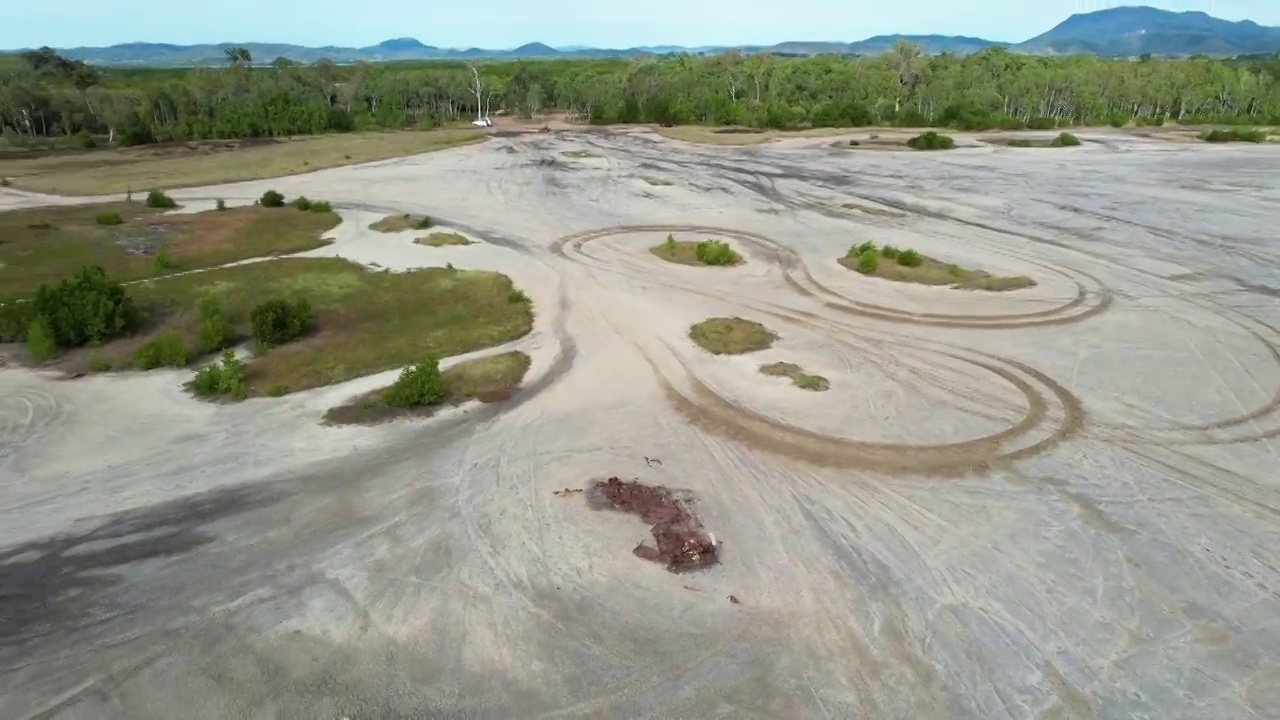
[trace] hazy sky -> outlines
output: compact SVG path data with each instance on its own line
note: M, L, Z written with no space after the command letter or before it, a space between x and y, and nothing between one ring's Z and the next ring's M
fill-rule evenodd
M634 2L583 0L309 0L302 2L231 0L174 4L171 0L64 0L57 2L0 0L0 48L95 46L137 41L185 44L216 42L282 42L306 45L366 46L394 37L414 37L427 44L448 47L510 48L535 40L555 46L582 45L617 47L656 45L768 44L789 40L856 40L879 34L961 34L1003 41L1021 41L1047 30L1072 13L1134 3L1105 0L905 0L645 0ZM1149 0L1146 4L1172 10L1202 10L1230 20L1250 19L1265 25L1280 25L1280 0Z

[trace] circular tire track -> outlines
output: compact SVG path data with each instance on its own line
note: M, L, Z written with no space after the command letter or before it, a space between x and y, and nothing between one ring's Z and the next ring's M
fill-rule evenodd
M1085 423L1085 410L1077 397L1044 373L1016 361L927 341L893 339L895 352L911 352L944 357L993 375L1022 395L1026 408L1019 420L1006 429L981 437L943 444L913 444L864 441L831 436L787 424L728 400L698 378L671 345L662 343L684 372L688 392L682 392L661 370L654 356L637 341L606 318L621 337L628 338L653 369L671 405L693 425L766 451L823 466L871 470L894 474L956 475L986 470L997 464L1035 455L1078 433ZM622 266L598 260L580 250L590 241L614 235L655 232L709 233L751 244L787 270L799 265L799 258L765 236L735 230L694 225L638 225L597 229L568 236L551 244L550 251L573 261L616 273ZM728 299L761 313L825 335L832 342L858 352L864 349L837 336L852 336L871 345L878 341L871 335L814 314L718 292L705 292L653 277L651 273L641 276L644 280L721 301Z

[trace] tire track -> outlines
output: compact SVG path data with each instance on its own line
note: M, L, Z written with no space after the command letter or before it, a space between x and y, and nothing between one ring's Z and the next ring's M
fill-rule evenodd
M670 405L691 423L707 431L765 451L821 466L875 471L890 474L921 474L953 476L985 471L998 464L1036 455L1081 432L1087 416L1079 399L1047 375L1027 365L1000 357L924 341L917 344L894 339L898 350L945 357L994 375L1022 396L1026 409L1020 420L1004 430L973 439L937 444L879 443L831 436L787 424L728 400L699 379L673 346L659 340L669 356L683 371L687 393L680 391L642 341L611 323L617 333L629 341L652 368ZM619 270L580 252L585 243L611 235L641 232L700 232L717 234L753 243L781 264L787 262L773 241L753 233L698 226L651 225L599 229L567 236L551 244L550 251L567 259L610 272ZM858 330L810 313L763 303L725 293L710 293L646 275L646 281L722 301L728 298L740 305L827 336L828 340L857 352L859 348L839 335L858 336ZM1054 423L1045 436L1024 444L1015 442ZM858 339L875 342L869 335Z

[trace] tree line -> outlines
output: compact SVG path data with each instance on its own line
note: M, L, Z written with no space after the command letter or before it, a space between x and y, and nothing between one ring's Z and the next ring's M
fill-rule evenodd
M59 136L131 145L160 142L263 137L395 128L429 128L501 111L532 117L555 110L595 124L630 123L741 125L782 129L826 126L927 125L974 129L1138 123L1280 124L1280 58L1113 59L1090 56L1050 57L1015 54L996 47L969 55L923 55L918 47L901 41L892 50L875 57L841 56L783 57L765 54L674 55L624 59L531 60L470 64L440 61L337 65L324 59L305 66L280 57L268 67L258 67L244 48L228 49L226 67L190 69L107 69L62 58L49 48L23 53L19 62L0 64L0 130L10 146Z

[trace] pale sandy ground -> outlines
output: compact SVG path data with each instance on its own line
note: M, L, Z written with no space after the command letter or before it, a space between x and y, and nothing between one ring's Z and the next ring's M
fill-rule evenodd
M498 138L483 145L282 179L172 193L185 203L248 202L268 188L334 201L346 220L317 252L393 269L446 263L508 272L537 302L538 330L515 344L535 357L528 388L507 406L474 406L431 420L357 429L318 426L324 409L395 374L287 398L213 407L183 396L184 372L58 381L11 368L0 372L0 718L778 717L883 718L1280 718L1280 415L1279 150L1180 144L1101 133L1081 148L1036 151L980 146L943 153L857 153L831 147L832 138L788 140L750 148L705 148L634 131ZM630 555L647 530L637 521L551 494L613 473L691 490L724 551L721 566L681 577ZM1038 288L1003 295L906 286L857 276L834 263L850 244L868 239L904 245L969 266L1035 276ZM719 313L755 318L780 332L777 347L752 357L711 358L686 341L688 324ZM678 235L728 237L749 260L733 270L666 266L646 252L669 228ZM481 244L433 249L365 228L387 212L427 212ZM831 379L831 391L813 395L755 371L772 360L792 360ZM3 190L0 208L40 201Z

